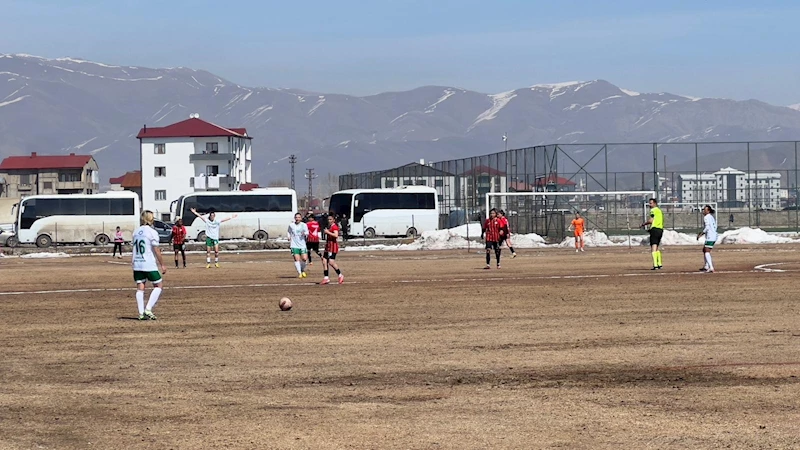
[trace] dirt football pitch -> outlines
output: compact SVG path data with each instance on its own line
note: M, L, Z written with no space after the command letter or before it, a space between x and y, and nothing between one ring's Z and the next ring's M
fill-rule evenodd
M592 249L581 255L569 250L520 250L517 259L504 259L502 269L483 270L483 255L475 252L343 252L338 258L346 277L344 285L318 286L322 266L316 261L305 280L298 280L288 252L222 253L221 268L206 270L203 255L191 254L189 269L167 269L165 290L155 310L158 321L138 321L129 261L93 256L52 259L0 258L0 349L0 449L96 449L292 448L456 449L543 448L588 449L800 448L800 246L723 246L714 251L717 274L699 274L702 258L699 248L666 248L663 271L650 272L651 257L645 248ZM277 301L285 295L295 301L292 311L280 312Z

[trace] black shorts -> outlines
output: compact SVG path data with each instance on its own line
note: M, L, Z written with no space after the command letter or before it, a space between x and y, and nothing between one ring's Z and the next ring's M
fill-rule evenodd
M325 252L324 258L327 260L335 260L336 258L337 253L333 253Z
M315 253L319 253L319 242L307 242L307 249L309 252L314 251Z
M485 243L485 247L488 251L488 249L492 249L496 250L499 249L500 245L498 242L492 242L488 241Z
M663 235L663 229L659 228L651 228L649 231L649 239L650 245L660 245Z
M184 244L173 244L173 250L176 251L183 251L184 247Z

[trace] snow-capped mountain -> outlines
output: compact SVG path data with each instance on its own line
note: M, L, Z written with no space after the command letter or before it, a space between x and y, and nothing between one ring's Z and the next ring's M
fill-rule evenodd
M246 127L254 140L254 172L257 182L265 183L272 178L286 179L288 154L297 154L300 169L312 167L319 173L344 173L393 167L423 158L434 161L485 154L502 150L501 136L508 132L510 148L552 143L621 142L668 142L800 139L800 111L752 100L699 99L665 93L641 93L623 89L603 80L537 85L496 94L485 94L453 87L428 86L404 92L389 92L364 97L303 91L296 89L248 88L226 80L206 71L183 68L157 69L110 65L73 58L47 59L28 55L0 55L0 156L37 152L47 154L75 152L93 153L105 179L138 167L138 142L134 136L142 125L162 126L188 118L194 112L204 119L228 127ZM622 170L647 170L647 158L632 158L620 151L610 163ZM691 155L675 154L671 161L687 160Z

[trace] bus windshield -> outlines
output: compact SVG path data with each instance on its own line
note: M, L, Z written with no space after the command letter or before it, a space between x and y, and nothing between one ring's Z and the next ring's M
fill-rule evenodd
M334 194L330 200L330 206L329 208L331 212L340 217L344 215L350 216L353 194Z

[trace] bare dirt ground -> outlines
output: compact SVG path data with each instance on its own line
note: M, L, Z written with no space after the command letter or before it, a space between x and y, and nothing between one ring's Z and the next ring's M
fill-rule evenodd
M578 255L568 250L523 250L517 259L505 259L502 270L483 270L483 256L474 252L344 252L339 259L347 279L344 285L319 286L320 263L311 266L308 280L298 280L286 252L223 254L221 269L205 269L201 256L193 255L189 269L169 269L157 321L137 322L131 271L127 262L96 256L45 260L0 258L0 349L0 448L406 448L566 448L571 449L800 448L800 307L796 288L800 265L800 246L724 246L714 251L718 274L696 274L702 262L698 248L670 248L664 251L665 270L653 274L645 249L594 249ZM283 295L295 300L294 310L280 313L276 304Z

